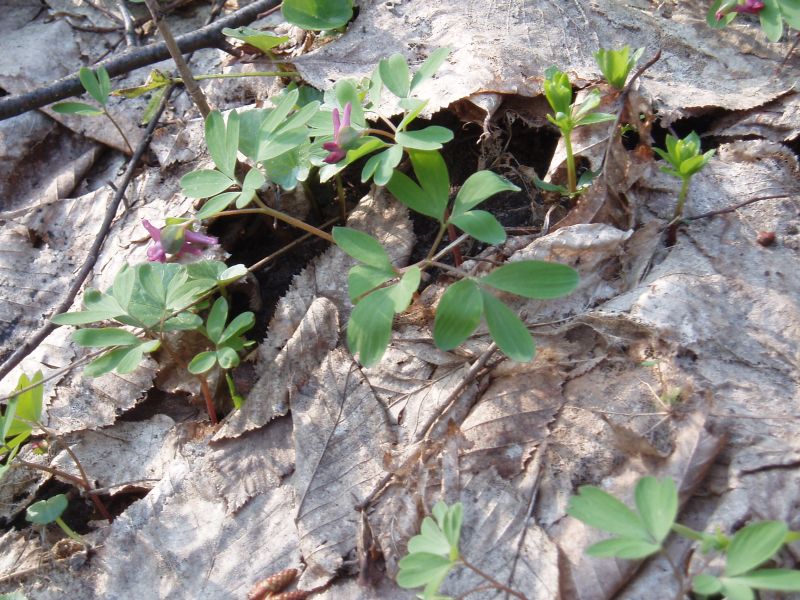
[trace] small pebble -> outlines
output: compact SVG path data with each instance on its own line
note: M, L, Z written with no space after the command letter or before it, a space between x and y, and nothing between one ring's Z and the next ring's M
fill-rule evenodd
M756 240L759 245L766 247L773 245L775 243L776 237L775 232L771 231L759 231Z

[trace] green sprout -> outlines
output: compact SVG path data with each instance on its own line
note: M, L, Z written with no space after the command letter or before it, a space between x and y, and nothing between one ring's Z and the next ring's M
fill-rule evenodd
M65 533L69 537L79 542L83 543L82 537L70 528L63 520L61 516L68 506L68 502L65 494L59 494L47 500L43 500L35 503L29 506L26 511L26 520L34 524L41 525L45 525L55 522Z
M714 154L715 150L710 150L702 154L700 139L697 133L693 131L681 140L669 134L666 138L666 151L658 148L653 148L656 153L669 163L669 166L660 167L662 171L681 179L682 185L673 217L674 220L681 216L685 202L691 177L704 168Z
M585 177L579 182L577 178L575 161L571 138L572 131L577 127L616 120L615 115L593 111L599 106L601 99L599 90L595 89L591 91L581 103L572 103L572 86L567 74L552 66L545 71L544 92L549 104L553 110L554 115L547 115L547 119L559 129L564 139L566 158L568 184L566 188L545 183L537 178L533 179L536 186L547 191L557 191L573 196L590 183L592 175Z
M614 50L600 49L593 55L606 81L615 88L619 90L623 90L629 74L644 52L644 48L640 48L634 51L631 56L630 47L626 46L618 50Z

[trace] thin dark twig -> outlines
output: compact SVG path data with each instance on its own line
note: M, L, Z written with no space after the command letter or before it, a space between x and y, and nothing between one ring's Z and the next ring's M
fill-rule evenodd
M149 124L142 139L130 160L124 174L110 203L106 210L105 216L85 261L78 273L74 276L70 287L61 303L54 309L52 314L57 314L65 312L71 307L74 300L86 279L96 263L100 251L107 236L129 183L132 179L136 168L141 158L149 144L158 121L175 86L171 86L167 89L155 115ZM28 337L0 366L0 381L6 376L46 338L56 329L57 325L48 320L38 331Z
M135 23L133 18L125 3L125 0L118 0L117 4L122 17L122 19L124 26L125 37L128 47L134 47L138 46L138 37L135 28Z
M160 10L156 0L145 0L145 3L161 36L166 44L169 53L177 67L187 91L205 120L211 111L204 93L202 92L193 76L191 71L179 48L173 35Z
M686 221L691 221L715 216L728 213L734 212L739 209L756 202L773 199L790 198L792 195L784 193L785 194L780 194L755 197L728 207L688 217L683 217L677 220Z
M251 4L213 23L190 33L177 37L175 41L181 52L186 53L202 48L215 47L223 37L221 33L222 29L227 27L234 28L252 22L260 12L280 4L280 0L257 0ZM0 121L66 98L82 94L84 90L77 75L73 75L28 93L8 96L0 98ZM123 54L94 65L95 67L104 66L111 77L127 73L138 68L168 59L170 55L165 42L159 42L127 51Z
M508 587L495 579L487 573L483 571L471 563L463 556L461 556L460 560L462 564L492 584L493 587L520 600L529 600L526 596L519 592Z

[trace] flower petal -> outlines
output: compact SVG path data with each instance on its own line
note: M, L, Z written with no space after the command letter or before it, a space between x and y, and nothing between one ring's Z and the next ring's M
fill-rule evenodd
M146 219L142 219L142 223L145 228L148 232L152 239L156 241L160 241L160 230L154 226Z

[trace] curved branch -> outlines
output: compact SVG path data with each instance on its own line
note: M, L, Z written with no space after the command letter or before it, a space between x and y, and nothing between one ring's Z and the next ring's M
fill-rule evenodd
M280 4L280 0L258 0L224 18L190 33L180 36L175 40L182 53L189 53L202 48L215 47L224 41L221 31L225 27L235 28L252 22L261 13ZM66 98L82 94L84 90L77 75L73 75L27 93L8 96L0 98L0 121ZM159 42L130 50L120 55L98 63L94 67L104 66L111 77L127 73L138 68L171 58L165 42Z

